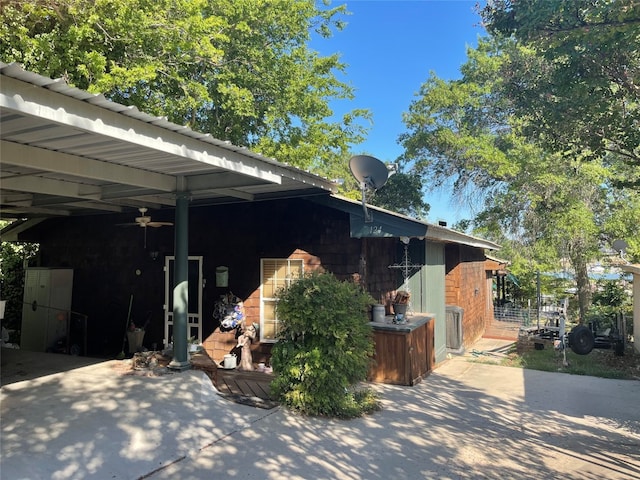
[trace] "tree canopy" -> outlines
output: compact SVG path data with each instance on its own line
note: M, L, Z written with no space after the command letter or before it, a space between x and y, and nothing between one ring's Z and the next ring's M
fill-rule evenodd
M524 131L528 136L546 144L550 149L586 159L606 158L607 162L619 164L618 182L640 187L640 67L640 3L634 0L553 0L491 0L480 11L488 32L495 37L513 39L522 47L521 54L512 56L507 67L502 70L505 94L512 100L514 114L529 120Z
M361 141L365 133L359 120L370 117L367 111L359 110L348 113L338 122L327 120L333 115L328 103L332 100L353 98L352 88L334 75L345 68L337 55L323 57L307 46L311 33L329 36L332 27L340 29L343 25L337 17L345 7L320 8L311 0L25 0L2 6L0 30L0 57L6 62L20 62L26 69L54 78L62 77L70 84L127 105L133 105L148 113L167 117L171 121L254 150L283 162L322 174L343 163L350 146Z
M425 202L421 175L415 171L404 172L404 170L391 175L386 184L374 193L370 201L374 205L409 216L420 219L426 219L431 206Z
M588 307L590 294L587 265L607 242L613 240L613 224L623 238L638 238L640 231L637 223L621 220L637 216L637 191L613 186L616 173L606 153L587 162L579 152L566 152L530 133L538 119L523 113L517 104L523 100L512 98L511 78L505 74L514 59L535 58L535 52L510 38L491 37L480 40L477 49L468 49L468 61L461 67L462 79L445 81L432 74L421 87L418 97L403 118L408 131L400 137L405 149L403 161L414 163L416 169L422 172L425 183L434 187L453 180L455 188L469 196L481 199L475 224L481 234L509 247L515 261L524 263L529 270L559 265L566 258L576 272L582 319Z

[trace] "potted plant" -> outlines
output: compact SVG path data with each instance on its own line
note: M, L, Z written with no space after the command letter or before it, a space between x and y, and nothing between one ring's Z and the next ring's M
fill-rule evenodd
M188 339L188 351L189 353L193 353L197 352L200 348L201 347L200 343L196 337L194 336L193 336Z

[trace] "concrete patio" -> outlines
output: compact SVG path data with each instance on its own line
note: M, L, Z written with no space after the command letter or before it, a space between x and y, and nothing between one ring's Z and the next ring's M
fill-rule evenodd
M281 408L261 409L234 403L219 396L205 373L193 370L155 377L122 375L119 360L87 364L88 359L50 354L69 364L58 373L4 383L0 392L2 428L0 471L3 479L208 479L212 478L301 479L398 479L439 478L446 479L507 478L527 479L554 478L607 479L640 478L640 382L611 380L532 371L470 362L468 357L454 357L415 387L376 385L385 408L371 416L349 421L300 417ZM10 373L19 354L2 349L3 372Z

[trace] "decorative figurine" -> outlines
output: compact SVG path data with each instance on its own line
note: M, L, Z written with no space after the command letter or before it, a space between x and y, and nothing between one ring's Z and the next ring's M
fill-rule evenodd
M244 330L242 334L238 338L237 347L241 347L241 358L239 367L239 370L248 371L253 371L254 369L252 359L251 345L256 336L257 332L255 326L252 324Z

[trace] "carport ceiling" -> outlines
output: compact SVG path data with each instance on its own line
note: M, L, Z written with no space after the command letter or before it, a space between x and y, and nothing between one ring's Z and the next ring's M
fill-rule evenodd
M150 116L133 107L127 107L67 85L64 81L50 79L24 70L19 65L0 63L0 215L2 219L33 218L133 211L140 207L156 208L174 207L177 192L187 191L192 204L218 204L242 201L256 201L277 198L328 194L335 190L335 184L328 180L211 137L171 123L164 118Z

